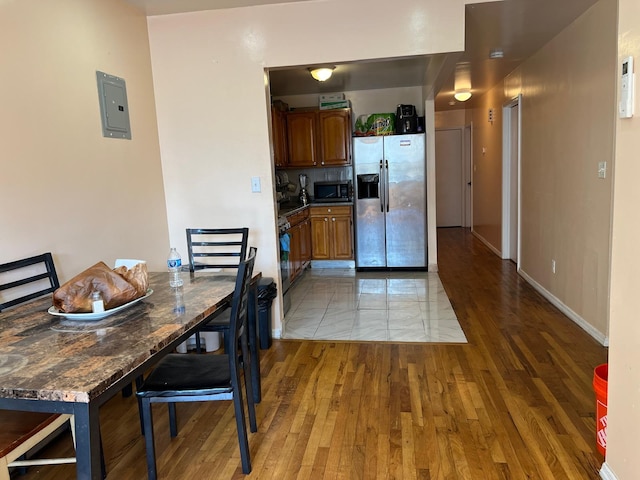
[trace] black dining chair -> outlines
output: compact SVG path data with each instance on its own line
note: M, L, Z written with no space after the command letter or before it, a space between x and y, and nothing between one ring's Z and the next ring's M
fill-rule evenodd
M231 306L230 331L233 336L233 341L229 342L229 349L225 354L217 355L180 354L176 353L170 354L163 358L144 381L137 393L141 401L141 408L144 425L148 478L152 480L157 479L152 413L151 404L156 403L167 403L169 408L170 437L177 437L176 403L183 402L233 400L243 473L248 474L251 470L250 455L243 402L240 357L245 358L244 373L244 380L247 396L249 423L251 432L257 432L255 408L252 398L250 375L250 362L245 361L250 355L247 337L247 314L249 299L249 283L252 276L256 250L252 248L247 259L239 263L234 293Z
M0 312L10 307L21 304L55 291L60 286L51 252L7 263L0 265Z
M237 270L239 263L246 258L249 229L244 227L241 228L193 229L186 229L189 264L189 270L193 275L200 271L210 270L229 271ZM254 402L258 404L261 400L261 389L259 351L257 333L257 287L250 288L250 294L248 316L248 338L251 357L251 366ZM233 336L229 335L230 325L230 309L228 308L209 319L205 325L195 334L196 352L201 352L200 333L216 332L223 335L225 348L228 352L229 347L228 342Z
M74 416L69 414L58 414L4 410L0 410L0 424L2 428L0 435L0 478L10 478L9 468L23 468L27 466L68 463L76 463L76 457L41 459L43 458L22 458L28 453L68 423L75 441ZM0 265L0 312L53 292L60 286L51 253L46 253Z
M204 270L237 270L239 265L246 257L249 229L245 227L241 228L199 229L186 228L186 234L188 253L189 269L192 273ZM196 348L197 353L201 351L201 340L200 333L215 332L223 334L226 343L229 329L229 320L230 310L227 309L214 317L195 334Z

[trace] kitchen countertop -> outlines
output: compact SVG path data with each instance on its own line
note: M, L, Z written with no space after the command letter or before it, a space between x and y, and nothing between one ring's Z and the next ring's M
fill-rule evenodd
M313 201L306 205L302 205L297 202L284 202L278 206L278 216L288 216L299 212L309 207L318 206L353 206L353 201L341 201L337 202L333 201Z

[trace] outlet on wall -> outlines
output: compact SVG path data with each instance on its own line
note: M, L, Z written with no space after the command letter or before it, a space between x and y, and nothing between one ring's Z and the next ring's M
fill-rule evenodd
M555 274L556 272L556 262L553 258L551 261L551 265L552 273Z

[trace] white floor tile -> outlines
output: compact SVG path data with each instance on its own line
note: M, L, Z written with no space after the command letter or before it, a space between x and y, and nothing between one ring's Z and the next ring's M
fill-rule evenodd
M466 343L467 341L444 289L437 274L424 272L356 272L352 269L314 269L305 272L292 288L292 307L286 317L283 338L296 339L369 341Z

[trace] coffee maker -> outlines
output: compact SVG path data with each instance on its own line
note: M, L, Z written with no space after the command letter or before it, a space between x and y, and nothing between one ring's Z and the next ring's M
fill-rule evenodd
M407 105L401 104L397 106L396 117L396 134L402 134L417 133L417 124L418 120L415 107L414 105Z
M305 174L300 174L299 177L300 188L299 199L301 205L308 205L309 201L307 189L306 190L307 182L307 175Z

